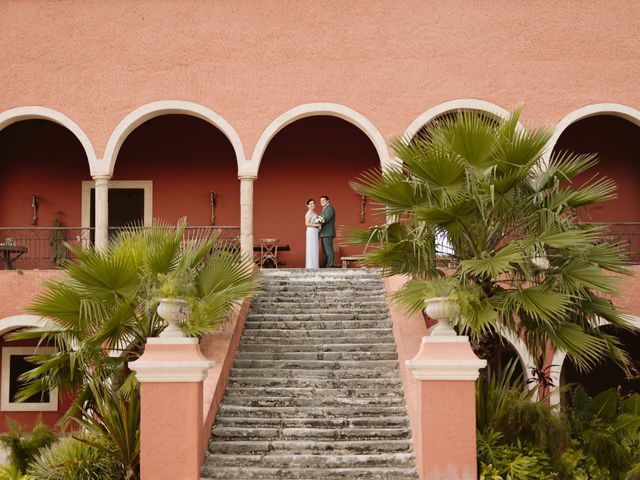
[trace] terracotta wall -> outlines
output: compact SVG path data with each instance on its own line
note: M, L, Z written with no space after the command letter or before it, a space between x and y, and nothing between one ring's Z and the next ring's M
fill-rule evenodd
M608 222L626 222L631 221L640 222L640 170L637 165L640 158L640 127L619 117L601 115L580 120L569 126L560 137L553 151L557 152L565 150L580 153L597 153L600 160L595 167L577 177L574 181L579 186L596 175L609 177L614 180L617 186L617 199L582 209L581 216L586 220Z
M51 122L40 120L29 120L16 123L0 131L0 227L15 226L30 227L33 215L32 202L32 194L37 193L40 200L37 227L50 227L58 211L64 212L62 219L65 226L80 227L81 203L81 180L91 180L86 155L79 141L68 129Z
M308 198L314 198L317 206L316 211L321 212L320 196L325 194L329 196L336 212L336 228L353 227L363 227L384 221L380 216L374 214L375 207L368 201L365 212L365 224L360 223L361 197L350 188L349 184L363 172L379 166L380 162L372 143L362 131L346 121L333 117L318 116L299 120L286 127L277 134L268 146L261 164L258 178L254 185L254 240L257 244L260 238L278 238L281 243L290 245L292 251L283 253L281 257L288 267L304 267L305 251L305 230L304 217L307 211L306 202ZM335 245L341 244L342 240L337 239Z
M205 121L185 115L167 115L152 119L135 129L126 139L119 153L114 172L113 180L153 180L153 216L174 223L181 217L186 216L190 225L210 225L210 191L217 192L216 224L239 226L239 182L237 176L237 163L231 144L219 130Z

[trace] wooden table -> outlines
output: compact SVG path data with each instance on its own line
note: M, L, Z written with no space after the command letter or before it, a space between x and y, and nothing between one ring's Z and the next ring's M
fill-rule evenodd
M1 243L0 244L0 259L5 263L6 269L10 270L13 269L13 262L23 255L27 252L27 248L23 246Z

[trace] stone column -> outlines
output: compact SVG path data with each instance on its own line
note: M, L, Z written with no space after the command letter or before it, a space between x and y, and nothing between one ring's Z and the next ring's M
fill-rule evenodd
M253 247L254 243L253 238L253 185L254 181L257 177L254 175L239 175L240 183L240 242L241 252L251 258L253 257Z
M108 191L110 176L94 176L95 188L95 247L99 250L106 250L108 243Z
M475 393L475 382L479 375L479 369L486 367L486 361L478 358L473 352L467 336L458 336L443 325L445 318L437 318L428 310L428 315L439 321L439 325L431 331L431 335L423 337L421 347L416 357L406 362L414 379L419 382L420 427L416 435L416 452L421 461L418 466L421 480L477 480ZM449 314L449 308L440 311Z
M136 361L129 364L141 385L141 448L140 452L141 466L141 480L199 480L205 436L203 429L203 382L214 363L203 356L197 339L180 336L175 334L147 339L144 354Z

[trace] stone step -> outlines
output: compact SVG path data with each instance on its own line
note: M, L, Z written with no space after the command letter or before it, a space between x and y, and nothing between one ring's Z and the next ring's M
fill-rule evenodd
M346 308L341 305L327 304L325 306L314 308L304 305L298 304L294 306L281 307L276 305L263 306L252 304L251 309L251 315L264 315L268 314L276 316L285 315L308 315L325 314L329 313L334 314L370 314L383 313L388 316L388 311L386 305L382 304L378 306L363 307L359 308L351 307Z
M339 407L348 406L352 407L389 406L405 406L404 399L402 396L398 397L313 397L309 398L301 397L267 396L249 397L243 397L224 395L224 403L229 406L246 406L254 408L271 407Z
M362 454L348 455L299 454L277 453L270 453L263 455L206 454L207 466L258 466L262 468L321 467L338 468L364 466L368 467L393 466L404 466L409 462L414 461L413 453L401 452L397 453L379 453L371 455Z
M394 344L387 343L341 344L290 344L286 345L276 344L247 344L243 343L243 348L237 353L236 359L241 355L253 352L266 353L270 352L277 353L282 353L287 352L294 353L317 352L346 352L350 353L363 352L396 352L396 348Z
M327 388L327 389L308 387L227 387L225 394L230 397L285 397L290 399L306 397L313 398L324 398L328 397L345 398L369 398L373 397L378 398L403 398L401 391L376 388L362 388L358 389L336 388Z
M283 298L275 296L268 296L257 296L252 299L251 305L275 307L283 306L296 307L294 306L304 305L310 308L319 308L333 305L337 305L344 308L363 308L381 306L387 305L387 302L382 298L377 296L365 301L358 297L358 299L342 299L338 304L323 302L317 299L295 298Z
M282 329L273 329L265 330L253 329L248 333L249 337L272 337L307 338L311 337L322 338L330 337L344 337L347 332L351 338L356 337L366 338L369 337L391 337L391 333L389 328L370 328L358 329L354 328L347 331L340 329L300 329L296 330Z
M400 406L363 406L359 405L353 406L328 407L324 406L304 407L283 406L271 407L256 407L240 405L229 405L223 402L219 411L219 415L226 417L244 417L251 416L255 418L320 418L359 417L382 416L380 417L393 416L391 417L406 415L406 409L404 405Z
M250 377L283 378L320 379L369 379L375 376L377 378L399 378L400 373L397 369L387 370L379 370L373 375L370 369L365 369L331 370L329 369L292 369L264 368L258 370L254 368L238 368L236 367L232 369L231 375L235 378Z
M257 418L252 416L244 417L232 416L234 417L219 416L216 420L216 426L239 427L251 428L258 427L283 428L300 428L304 427L315 428L355 428L362 427L366 428L393 427L408 427L410 423L407 416L393 416L356 417L352 418L347 417L329 418L309 418L305 417L297 418L277 417L279 418Z
M346 388L350 389L367 388L385 388L402 390L402 384L399 376L387 378L340 379L318 378L302 378L298 377L286 378L262 377L231 377L228 382L228 387L245 387L252 386L256 388L260 387L301 388Z
M347 360L353 361L364 360L397 360L397 354L395 351L381 352L371 352L367 351L353 352L301 352L297 351L291 352L261 352L243 351L236 354L236 360L326 360L330 361Z
M316 319L310 316L305 320L306 315L298 315L287 318L287 315L276 315L272 316L273 320L259 320L254 317L245 323L244 328L248 330L303 330L312 328L318 330L349 330L373 328L391 328L391 321L383 315L376 314L374 318L365 319L359 318L351 318L355 315L339 314L337 315L318 315ZM344 317L342 320L332 320L331 317L335 318ZM360 315L363 317L374 317L374 315ZM280 318L283 320L274 320Z
M321 428L299 427L275 428L261 427L246 428L242 427L214 426L212 434L212 443L219 439L228 440L238 439L247 440L263 440L267 439L290 440L339 440L354 439L369 440L392 439L411 439L411 429L407 427L365 428Z
M252 467L232 467L210 466L206 462L203 467L200 480L321 480L358 480L362 479L371 480L418 480L414 462L411 462L411 466L403 467L349 468L274 468Z
M291 369L336 370L362 369L373 370L381 370L398 369L398 364L397 360L343 360L339 361L323 360L236 360L234 363L234 368L243 369L283 369L287 370Z
M334 347L342 344L346 345L361 344L367 345L374 344L391 344L395 345L394 339L390 332L386 335L381 334L374 337L366 336L357 337L349 336L334 337L328 338L325 336L318 336L283 338L276 336L266 336L262 335L256 330L248 330L241 338L240 346L241 351L245 345L277 345L281 346L302 345L310 345L316 347Z
M412 453L412 442L406 439L396 440L378 440L336 441L276 440L226 441L211 442L209 449L210 454L257 454L273 452L275 453L286 452L298 454L316 454L326 452L339 455L350 454L400 452Z
M281 278L300 278L307 279L312 278L331 279L339 277L350 278L362 278L369 277L381 278L381 269L377 268L373 268L325 269L312 270L304 269L265 269L261 270L261 276L266 279Z
M293 285L289 286L280 286L262 285L258 293L259 296L278 296L282 298L287 297L321 298L328 299L334 298L338 299L343 298L353 299L355 295L360 295L367 296L371 298L375 297L379 299L384 298L385 290L381 286L361 287L356 288L349 286L345 286L341 288L327 289Z
M264 322L274 321L309 322L312 329L313 327L313 322L326 321L371 320L377 320L384 321L390 324L388 312L351 312L347 313L331 312L326 312L318 314L307 314L309 313L297 314L269 313L255 313L251 312L246 319L245 325ZM310 328L306 325L297 325L297 328L304 329Z

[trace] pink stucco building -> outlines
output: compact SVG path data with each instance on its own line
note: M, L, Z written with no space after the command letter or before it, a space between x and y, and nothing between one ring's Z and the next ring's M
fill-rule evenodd
M148 225L154 217L173 222L186 215L190 226L222 229L223 235L238 237L243 250L250 251L264 238L275 238L288 247L278 258L287 267L303 267L305 200L329 193L344 226L372 225L381 221L373 206L352 191L348 183L365 170L394 162L387 144L395 137L414 134L440 114L461 109L485 112L498 118L522 104L522 123L553 128L555 134L547 147L600 153L598 172L612 177L620 187L618 199L584 212L585 219L610 224L612 237L628 242L632 261L640 262L640 56L640 4L623 0L580 2L377 1L244 0L228 1L71 1L5 0L0 3L0 285L0 334L40 322L21 310L40 289L41 281L55 275L56 246L64 239L106 244L110 229L134 220ZM16 406L2 381L0 427L8 414L30 423L36 411L46 411L45 420L54 422L66 403L52 395L48 405ZM626 280L618 303L637 324L640 317L640 274ZM21 356L28 346L2 341L3 352ZM526 367L531 363L516 339L512 341ZM52 236L53 221L62 221L63 237ZM414 356L419 344L408 340L409 348L406 357ZM13 375L3 354L2 377ZM559 351L551 362L560 366L564 357ZM555 380L561 382L561 368L555 368ZM341 255L356 253L344 247Z

